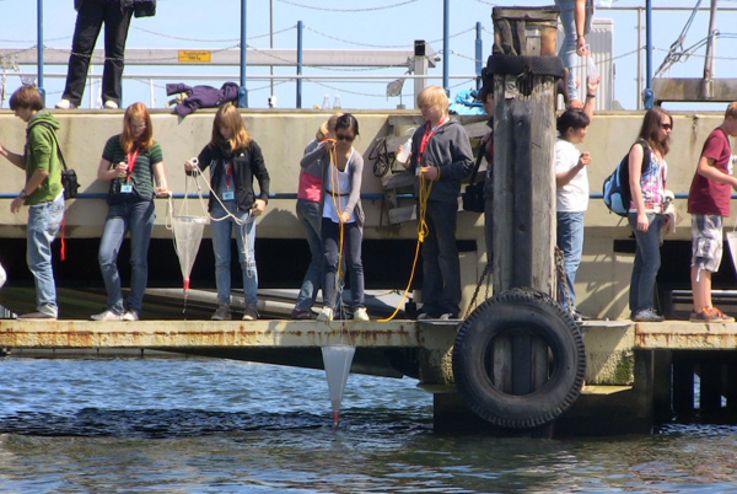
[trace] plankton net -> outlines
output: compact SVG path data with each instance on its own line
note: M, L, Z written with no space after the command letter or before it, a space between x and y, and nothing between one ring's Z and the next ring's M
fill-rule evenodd
M169 212L170 228L173 232L173 236L175 251L178 257L183 280L184 303L183 312L185 312L190 288L190 274L202 239L204 228L210 221L204 202L197 177L192 178L197 186L197 195L204 214L198 216L189 214L189 202L188 185L190 177L186 176L184 194L178 214L173 214L174 210L173 203L170 197ZM198 161L194 157L191 161L196 167Z
M328 383L328 388L331 401L334 428L338 426L340 419L341 404L356 347L344 344L335 344L321 347L324 366Z

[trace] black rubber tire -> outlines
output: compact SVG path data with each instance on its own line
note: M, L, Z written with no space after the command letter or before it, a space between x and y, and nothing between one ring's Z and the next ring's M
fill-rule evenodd
M552 298L538 291L527 288L517 288L502 293L480 305L461 326L457 335L453 352L453 370L456 387L470 409L483 419L499 427L518 429L534 428L549 423L558 417L572 405L580 394L584 379L586 360L582 331L568 312L563 310ZM515 395L504 392L495 386L487 370L490 348L495 338L517 334L522 332L542 338L553 357L548 381L529 394Z

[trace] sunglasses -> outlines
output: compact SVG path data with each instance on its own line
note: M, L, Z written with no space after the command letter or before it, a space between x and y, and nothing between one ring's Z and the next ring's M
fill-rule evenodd
M336 140L340 141L353 142L355 138L355 135L351 136L343 134L336 134Z
M669 123L667 124L661 124L660 127L665 130L672 130L673 127L671 123L670 125Z

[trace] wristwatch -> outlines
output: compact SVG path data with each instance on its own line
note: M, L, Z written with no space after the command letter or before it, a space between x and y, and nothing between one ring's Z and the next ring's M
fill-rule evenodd
M24 199L28 197L28 194L26 194L24 189L23 189L19 192L18 196L19 198Z

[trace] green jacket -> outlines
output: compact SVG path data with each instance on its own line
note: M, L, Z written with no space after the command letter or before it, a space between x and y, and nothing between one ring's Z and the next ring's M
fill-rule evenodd
M26 167L26 183L36 170L45 170L49 172L47 179L31 194L25 200L25 205L32 205L52 201L63 191L61 179L61 164L57 147L56 131L61 127L58 121L49 111L40 111L29 121L26 132L26 143L24 151L24 159Z

